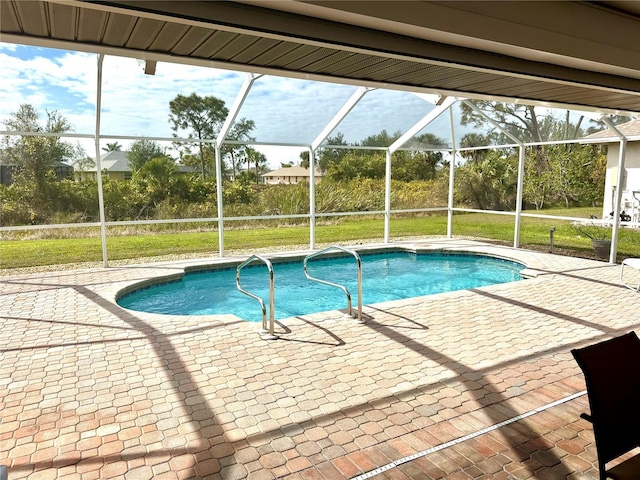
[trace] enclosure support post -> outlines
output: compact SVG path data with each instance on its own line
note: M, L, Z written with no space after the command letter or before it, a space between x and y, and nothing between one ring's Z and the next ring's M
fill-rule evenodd
M448 212L447 225L447 238L453 238L453 218L454 196L454 177L455 165L456 151L454 148L451 152L451 156L449 178L448 201L447 214Z
M524 175L525 159L525 148L522 144L519 148L519 155L518 172L517 183L516 206L516 211L514 235L514 248L519 248L520 242L521 215L522 207Z
M410 128L394 142L390 145L386 151L385 197L385 219L384 242L389 244L390 238L390 222L391 200L391 161L392 153L394 153L434 120L457 100L453 97L442 97L436 107Z
M316 221L315 212L315 154L314 149L310 147L309 150L309 163L310 175L309 194L310 202L309 206L310 224L310 250L313 250L315 247L315 225Z
M617 185L614 209L612 234L609 264L616 264L617 252L617 246L619 237L621 205L622 201L622 187L624 179L625 162L627 142L627 138L623 137L620 141L620 147L617 177Z
M626 156L627 138L605 115L601 120L620 138L619 157L617 177L617 184L616 193L614 201L614 207L611 243L609 261L610 264L615 264L617 257L617 247L619 235L621 206L622 200L622 187L624 179L624 175Z
M224 257L224 225L222 183L222 162L221 147L217 145L215 147L216 175L217 210L218 215L219 245L219 256Z
M255 81L263 75L248 73L225 120L219 132L215 142L216 179L218 214L219 244L219 256L224 257L224 236L223 213L222 190L222 160L221 149L225 139L231 128Z
M450 166L449 179L448 202L447 236L448 238L452 238L452 229L453 213L454 201L453 203L454 195L454 174L455 170L456 148L453 108L449 107L450 115L450 119L452 143L451 157Z
M103 266L108 268L108 255L106 237L106 221L104 200L101 163L100 154L100 134L101 112L101 103L102 81L103 63L104 57L103 53L98 55L97 71L96 113L95 140L96 168L96 174L98 191L99 211Z
M392 157L390 149L385 150L386 156L385 181L385 199L384 222L384 243L389 243L390 239L390 221L391 199L391 157Z
M487 115L472 102L468 100L463 100L464 103L473 110L484 118L495 127L519 145L520 148L519 153L518 174L517 183L516 206L516 212L514 234L514 248L518 248L520 244L520 234L521 218L523 191L525 155L525 148L521 140L506 130L492 118Z

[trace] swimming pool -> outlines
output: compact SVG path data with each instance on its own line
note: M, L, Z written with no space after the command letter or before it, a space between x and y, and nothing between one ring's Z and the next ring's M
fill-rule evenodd
M361 253L363 305L516 281L522 279L520 272L526 267L519 263L482 255L445 253L417 253L406 251L387 251L383 253ZM235 267L186 273L182 279L133 290L117 299L118 305L132 310L177 315L233 314L247 321L261 321L262 315L258 302L239 292L235 284ZM275 283L275 318L280 319L325 311L343 309L347 306L345 294L336 288L309 281L304 275L301 260L273 264ZM353 257L314 258L308 262L309 275L347 286L356 305L357 300L357 267ZM242 287L260 297L268 304L269 292L269 273L265 265L255 264L242 269Z

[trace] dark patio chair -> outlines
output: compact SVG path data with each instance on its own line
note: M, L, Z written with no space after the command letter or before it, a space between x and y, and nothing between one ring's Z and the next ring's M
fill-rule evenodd
M606 465L621 457L640 445L640 340L634 331L627 334L583 348L571 351L585 377L591 414L584 414L580 416L592 423L598 460L598 466L601 480L609 478L616 480L640 479L640 454L631 457L607 470Z

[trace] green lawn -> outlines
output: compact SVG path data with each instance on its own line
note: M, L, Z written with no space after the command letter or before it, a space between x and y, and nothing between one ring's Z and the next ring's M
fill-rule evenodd
M102 262L101 239L97 236L92 238L76 238L33 240L4 240L0 242L0 268L5 269L47 265L86 262ZM197 253L210 256L218 253L218 231L209 232L165 233L108 237L107 244L110 261L172 254ZM521 247L549 247L549 228L554 227L554 244L557 249L564 249L587 253L592 251L590 239L584 237L566 220L529 218L522 217ZM225 230L225 250L244 250L309 244L309 225L231 230ZM473 213L453 215L453 237L470 237L513 244L514 216ZM360 240L382 240L384 233L383 218L364 217L343 217L337 224L317 225L316 230L316 243L354 243ZM447 216L403 216L391 217L391 237L447 235ZM640 230L623 229L620 233L618 257L640 256ZM600 215L599 209L581 208L577 209L545 210L544 214L587 218L591 214Z

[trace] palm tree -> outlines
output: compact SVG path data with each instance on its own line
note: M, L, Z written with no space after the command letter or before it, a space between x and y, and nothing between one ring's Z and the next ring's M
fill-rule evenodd
M265 171L267 164L267 160L266 156L262 153L248 146L246 150L247 156L247 172L249 169L252 162L255 168L256 184L259 184L260 174Z
M473 133L468 133L463 136L460 141L460 145L462 148L486 146L491 145L491 136L472 132ZM458 153L464 158L476 162L481 162L486 156L489 149L484 150L466 150Z
M117 141L115 142L106 144L106 146L101 149L106 152L119 151L123 150L122 149L122 145L120 145Z

